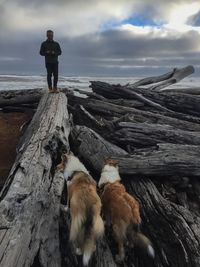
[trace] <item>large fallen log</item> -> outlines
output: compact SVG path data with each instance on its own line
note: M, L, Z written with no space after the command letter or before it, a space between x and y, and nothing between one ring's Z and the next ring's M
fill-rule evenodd
M48 92L48 90L44 88L36 88L34 89L8 90L4 90L0 92L0 108L2 108L4 109L8 107L13 109L17 107L18 108L24 109L27 108L35 108L43 95L46 92ZM67 92L68 90L67 88L63 88L62 90L63 92Z
M120 162L121 172L125 175L133 174L137 175L139 174L149 176L160 176L158 177L167 176L179 175L188 176L200 176L200 151L199 146L185 145L171 144L169 143L157 144L157 149L149 149L140 152L140 150L136 151L131 157L124 157L117 158Z
M195 87L193 88L165 88L160 90L160 92L164 92L168 93L169 92L180 93L189 94L196 95L200 95L200 89L199 87Z
M132 163L137 169L138 160L135 164L134 159L128 161L129 157L125 151L106 141L93 131L83 126L77 126L73 128L72 134L72 138L75 150L91 168L99 174L102 166L103 160L108 157L113 157L120 158L126 156L127 162L120 160L120 170L123 176L123 182L127 187L129 192L137 197L141 204L141 209L143 221L143 231L149 236L153 243L156 253L155 261L153 264L140 257L138 258L136 253L133 258L133 251L128 250L128 257L125 262L125 266L132 266L133 263L135 267L142 266L150 266L163 267L167 266L174 267L198 267L200 264L200 252L199 248L200 244L200 218L196 216L188 210L169 201L163 198L153 183L147 179L143 179L139 176L133 180L132 176L136 174L132 167ZM169 169L172 165L167 159L167 154L166 157L166 165L169 163ZM113 243L110 239L109 245L113 248ZM199 152L195 150L197 158L199 157ZM129 177L123 175L127 172L128 171ZM164 169L160 168L160 173L162 173ZM122 167L126 165L126 170ZM157 159L160 157L157 154ZM121 153L123 156L119 157Z
M86 110L90 111L93 115L97 115L109 120L114 118L113 117L119 118L122 116L129 114L133 115L130 121L141 122L147 122L152 123L165 124L170 125L183 130L187 129L190 131L200 131L200 119L197 117L177 113L171 114L163 114L146 111L127 106L122 104L122 105L112 103L112 101L106 100L103 101L89 98L81 98L77 96L67 94L69 99L70 106L74 106L74 113L72 109L71 111L76 118L81 117L81 113L76 112L77 105L83 105Z
M131 155L126 152L118 147L105 140L92 130L86 127L82 126L78 126L74 128L73 133L77 136L76 140L74 136L75 143L78 143L78 139L80 141L79 148L83 149L82 154L83 158L89 158L91 151L86 149L88 147L93 146L92 158L90 159L93 161L95 160L99 162L94 165L98 166L98 170L100 170L104 159L108 157L114 157L114 154L118 154L115 157L119 162L121 173L124 175L142 175L156 177L164 177L176 175L193 176L200 176L200 153L199 146L191 145L183 145L167 143L157 144L156 149L155 147L144 149L138 149ZM112 147L113 152L115 148L115 153L110 153L108 149L103 158L103 155L98 161L98 156L104 153L105 149L101 148L103 142L104 146Z
M149 88L152 89L160 89L178 82L188 76L194 73L194 67L192 66L186 66L186 67L179 69L176 68L172 71L163 75L154 77L151 77L145 78L134 83L129 85L130 86L133 88L137 87L151 84L156 83L160 83Z
M59 159L62 149L69 150L68 136L70 128L67 106L67 100L64 94L59 94L45 94L42 98L35 114L18 147L18 154L9 176L1 192L0 197L0 234L0 266L4 267L41 266L61 266L61 260L59 246L59 221L60 199L63 188L63 177L54 173L54 168Z
M171 93L160 92L149 90L142 88L137 88L131 89L133 88L126 87L119 85L111 85L107 83L103 82L96 81L92 81L90 86L94 92L103 96L110 99L115 99L119 98L128 99L139 100L138 94L143 97L143 101L146 105L150 106L152 111L154 110L154 113L158 109L165 112L169 110L173 111L172 116L174 111L182 113L196 116L200 116L200 107L199 105L200 97L195 95L175 93L171 92ZM142 101L142 98L139 99Z
M144 228L150 236L157 251L157 255L155 266L186 267L196 267L200 265L200 249L199 251L200 243L200 217L195 216L194 214L184 207L175 204L162 197L153 183L153 182L146 179L139 179L135 181L130 179L123 181L127 184L128 191L135 195L140 201Z
M196 145L200 145L200 132L193 132L185 130L176 129L176 128L168 125L158 124L143 123L123 122L118 122L120 123L115 123L116 127L115 126L112 133L106 135L108 139L113 141L117 144L126 145L131 145L135 147L145 147L154 146L160 143L186 144Z
M139 88L135 88L134 91L141 94L145 97L167 108L176 112L179 112L196 116L200 117L200 111L199 107L200 97L199 95L188 94L175 92L171 91L172 92L164 92L166 91L161 92L157 92L149 90L144 90Z
M25 103L28 104L38 103L41 97L45 91L45 89L38 88L40 89L19 90L11 90L1 91L0 96L0 107L17 105L21 105Z
M150 85L148 84L156 83L166 80L170 79L173 76L177 69L174 68L173 70L167 73L157 76L155 76L144 78L138 81L133 83L129 83L128 86L131 86L133 88L141 86Z
M173 75L168 79L158 84L151 87L149 88L152 90L157 90L157 91L162 89L163 88L167 87L176 83L188 76L194 73L194 67L190 65L180 69L175 69Z

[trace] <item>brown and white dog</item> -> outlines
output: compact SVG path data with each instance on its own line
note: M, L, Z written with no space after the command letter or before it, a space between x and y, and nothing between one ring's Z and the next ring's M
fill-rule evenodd
M116 255L116 260L120 262L124 260L125 254L124 248L124 244L128 242L132 246L137 246L145 250L150 257L154 258L154 250L149 239L141 233L140 234L139 228L141 220L138 201L132 196L126 192L125 187L121 184L121 180L118 169L118 162L115 160L109 159L105 161L105 162L98 185L102 189L101 198L103 208L103 212L105 216L107 222L111 223L112 226L113 236L118 246L118 255Z
M62 162L58 165L58 169L64 172L64 177L67 181L68 199L68 203L70 206L71 223L70 230L70 239L76 247L76 253L83 256L83 262L84 266L87 266L92 255L96 248L96 241L103 236L104 232L104 224L102 219L100 215L101 211L101 201L97 193L96 188L96 183L80 160L71 153L69 154L64 154L62 157Z

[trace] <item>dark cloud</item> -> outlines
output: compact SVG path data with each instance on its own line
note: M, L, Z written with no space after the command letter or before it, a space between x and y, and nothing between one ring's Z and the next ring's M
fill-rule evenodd
M187 52L194 51L196 48L196 44L200 44L200 35L194 31L191 31L187 33L175 38L169 37L164 38L160 37L152 38L150 34L146 36L134 35L127 31L114 30L110 30L98 35L98 39L95 35L90 35L69 39L64 40L64 46L66 43L66 50L68 54L76 55L80 57L87 58L109 58L107 57L116 58L124 58L151 57L157 57L167 55L180 55Z
M69 75L131 75L133 72L137 74L146 72L154 74L175 67L193 64L197 67L197 75L199 66L200 33L194 28L200 24L200 12L190 18L187 23L194 26L190 31L182 32L177 29L173 30L167 29L162 25L155 30L150 28L146 33L134 31L128 30L121 28L102 30L104 23L116 20L121 22L125 19L128 20L132 14L138 15L142 14L147 20L150 19L158 24L167 20L169 9L174 2L173 0L167 1L152 0L146 1L120 0L104 0L100 1L96 0L67 0L47 0L39 1L15 0L0 1L0 73L30 73L40 74L45 72L44 65L44 59L39 54L40 43L45 39L45 33L48 28L52 28L55 32L55 39L59 41L61 45L63 53L60 59L60 69L62 74ZM194 1L185 1L179 0L176 4L187 3L191 3Z
M117 30L111 30L98 35L98 37L94 34L71 38L58 39L62 48L63 53L60 59L60 72L66 75L80 74L85 75L109 74L128 75L133 72L140 73L146 71L154 73L158 72L162 69L171 68L190 64L199 65L199 57L197 52L193 52L193 43L200 43L200 35L192 31L176 39L170 38L152 38L149 35L144 37L133 35L128 32ZM43 40L43 36L38 36L31 42L27 39L18 44L10 42L1 46L0 57L0 72L5 71L14 72L15 70L23 73L25 72L44 73L44 58L39 55L40 44ZM1 61L1 57L7 55L14 58L19 58L22 60L5 60Z

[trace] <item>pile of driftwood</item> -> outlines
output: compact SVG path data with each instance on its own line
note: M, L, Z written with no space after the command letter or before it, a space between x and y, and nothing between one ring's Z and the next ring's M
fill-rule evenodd
M70 217L60 207L60 203L66 204L66 192L62 175L55 171L55 167L60 161L62 151L71 149L83 162L90 171L94 178L98 181L104 159L111 157L119 160L120 170L123 182L129 192L139 200L141 207L141 213L143 221L142 230L152 241L156 254L155 260L151 262L137 251L126 247L126 259L122 266L145 267L149 266L164 267L200 267L200 129L200 88L169 89L168 86L177 82L194 71L193 67L189 66L182 69L175 69L171 72L161 76L143 79L134 84L116 85L95 81L91 82L91 91L81 91L78 96L75 91L63 90L65 94L44 94L44 90L28 90L23 93L24 102L19 96L21 91L3 92L0 96L0 107L7 112L15 111L24 112L37 109L36 113L24 133L18 145L18 155L8 178L0 194L0 267L23 266L41 267L48 266L56 267L63 266L78 266L82 260L76 257L68 240ZM108 230L104 239L98 244L96 253L91 262L91 266L111 267L116 265L114 258L116 247ZM37 108L38 100L43 96ZM68 110L73 115L68 117Z
M99 174L104 159L110 156L119 160L120 170L123 182L130 193L137 197L141 204L141 210L143 218L143 229L153 242L156 252L156 258L154 263L147 262L141 257L134 257L131 250L124 266L200 266L200 100L199 89L194 90L180 89L174 90L164 89L165 86L176 82L175 78L192 71L191 66L160 77L144 79L134 84L129 84L125 86L113 85L103 82L91 81L92 92L82 92L87 98L68 93L69 109L73 116L75 126L72 131L71 139L74 150L90 168ZM108 241L112 251L113 242Z

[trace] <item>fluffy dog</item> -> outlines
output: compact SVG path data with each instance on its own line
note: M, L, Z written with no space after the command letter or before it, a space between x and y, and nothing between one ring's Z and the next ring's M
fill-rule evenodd
M128 242L131 246L135 245L145 250L150 257L154 258L154 250L149 239L145 236L139 231L139 227L141 220L138 201L134 197L127 193L124 186L120 182L121 180L118 169L118 162L109 158L105 162L98 185L102 189L101 198L102 204L105 217L107 222L111 223L113 232L113 236L118 246L118 255L116 255L116 260L120 262L124 260L125 255L124 246L125 242L129 241Z
M101 201L96 191L96 183L82 163L79 160L79 159L72 154L64 154L62 157L62 162L58 165L58 169L64 172L64 176L67 181L68 199L68 205L70 205L71 224L70 229L70 239L76 247L76 251L79 255L83 254L83 262L84 266L87 266L92 255L96 248L96 242L99 238L103 236L104 232L104 224L102 219L100 215L101 211Z

